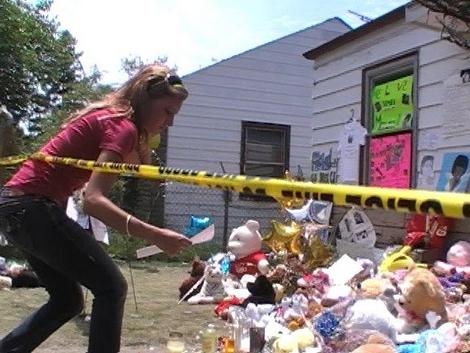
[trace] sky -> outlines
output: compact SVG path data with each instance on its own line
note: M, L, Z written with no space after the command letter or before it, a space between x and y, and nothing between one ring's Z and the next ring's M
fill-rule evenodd
M408 2L408 0L212 0L55 0L50 13L57 18L63 28L69 30L77 40L77 50L84 52L81 60L84 67L89 73L95 64L103 75L102 82L112 84L120 84L127 78L121 67L122 58L139 56L147 63L158 57L167 56L169 66L177 66L179 75L185 75L224 59L311 26L333 17L339 17L354 28L364 23L358 18L347 11L350 10L373 19Z

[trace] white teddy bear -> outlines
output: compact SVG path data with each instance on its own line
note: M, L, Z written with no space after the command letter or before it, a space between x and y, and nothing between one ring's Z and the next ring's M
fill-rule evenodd
M234 275L239 279L247 274L252 275L262 274L264 275L268 273L269 269L269 264L264 253L261 252L262 242L262 238L259 232L260 227L258 222L253 220L248 220L245 224L233 230L229 238L227 249L233 256L233 261L230 266L230 273Z

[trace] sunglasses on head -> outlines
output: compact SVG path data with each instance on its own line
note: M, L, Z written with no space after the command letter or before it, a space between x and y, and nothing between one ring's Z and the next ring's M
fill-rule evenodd
M168 73L164 78L160 77L155 77L148 81L147 91L151 93L157 90L161 89L163 83L167 82L170 86L177 85L183 85L183 83L180 77L176 75Z

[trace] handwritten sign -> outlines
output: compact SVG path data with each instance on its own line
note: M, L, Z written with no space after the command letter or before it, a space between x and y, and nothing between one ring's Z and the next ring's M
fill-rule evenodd
M317 183L337 183L337 166L338 158L333 156L333 151L331 147L328 152L313 151L311 159L311 181Z
M374 135L403 130L412 128L413 110L412 92L413 86L413 75L409 75L392 81L377 85L372 90L372 106L373 116L371 133Z
M409 188L410 184L412 151L411 147L412 143L412 138L411 133L405 133L389 136L372 138L370 146L370 185L374 186L400 188Z

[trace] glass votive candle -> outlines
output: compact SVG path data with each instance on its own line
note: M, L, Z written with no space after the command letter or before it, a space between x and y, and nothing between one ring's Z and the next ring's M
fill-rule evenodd
M166 346L168 353L180 353L184 352L185 348L185 343L183 339L183 335L181 332L173 331L169 333L169 337Z

